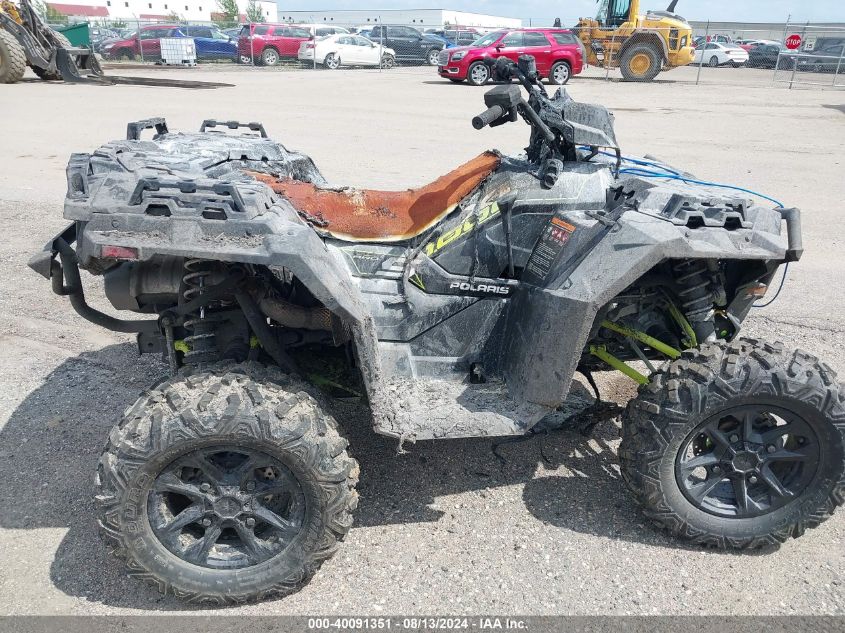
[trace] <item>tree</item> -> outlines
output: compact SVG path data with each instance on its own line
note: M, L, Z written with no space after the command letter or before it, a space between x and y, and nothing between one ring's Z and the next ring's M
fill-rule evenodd
M246 15L247 21L252 23L259 22L263 22L265 19L265 17L260 6L258 5L256 0L248 0L246 11Z
M216 24L222 28L226 28L238 25L239 11L237 0L217 0L218 12L212 14L212 19Z

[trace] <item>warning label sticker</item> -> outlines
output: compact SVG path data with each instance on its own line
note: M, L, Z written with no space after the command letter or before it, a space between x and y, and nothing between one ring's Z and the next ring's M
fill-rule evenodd
M536 285L543 285L555 263L559 260L564 247L577 228L559 217L553 217L544 229L530 257L520 280Z

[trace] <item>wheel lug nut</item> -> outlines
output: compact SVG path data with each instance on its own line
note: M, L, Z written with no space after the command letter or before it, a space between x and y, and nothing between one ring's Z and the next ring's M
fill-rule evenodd
M777 450L775 446L770 444L766 447L766 451L771 454L772 453L776 452L776 450Z
M247 518L245 522L246 526L251 528L255 526L256 522L254 518Z
M755 475L751 475L749 478L749 482L752 484L756 484L758 480L758 479Z
M211 524L211 520L207 518L206 518L202 520L201 523L204 527L209 527Z
M718 465L716 465L712 467L712 471L714 474L718 474L721 473L722 470L720 466Z
M204 483L200 485L200 490L204 492L209 492L211 489L211 485L208 483Z
M733 443L738 442L739 438L739 436L735 434L734 434L730 436L729 440Z

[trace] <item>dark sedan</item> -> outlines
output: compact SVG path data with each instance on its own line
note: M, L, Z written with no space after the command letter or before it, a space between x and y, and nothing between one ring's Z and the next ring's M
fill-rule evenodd
M818 73L827 72L845 72L845 59L843 59L843 49L845 45L839 44L812 51L811 53L802 55L798 60L797 70L816 72Z

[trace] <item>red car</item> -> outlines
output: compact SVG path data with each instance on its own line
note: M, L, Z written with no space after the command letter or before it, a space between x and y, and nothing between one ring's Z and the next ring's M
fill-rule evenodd
M239 34L238 45L238 55L241 62L246 63L253 61L257 65L274 66L282 59L297 59L300 43L312 39L310 32L303 28L288 24L250 24L244 26Z
M144 27L124 39L110 41L103 44L101 51L104 57L116 59L130 59L140 56L143 50L143 56L153 59L160 58L161 50L160 39L170 37L184 37L180 30L180 25L153 25Z
M466 81L473 85L484 85L490 79L491 69L486 61L504 56L516 61L520 55L527 54L535 57L538 71L541 77L548 78L550 83L560 85L567 83L571 76L580 73L584 66L584 51L579 39L570 30L549 28L498 30L479 38L469 46L444 49L438 58L438 74L455 82Z

